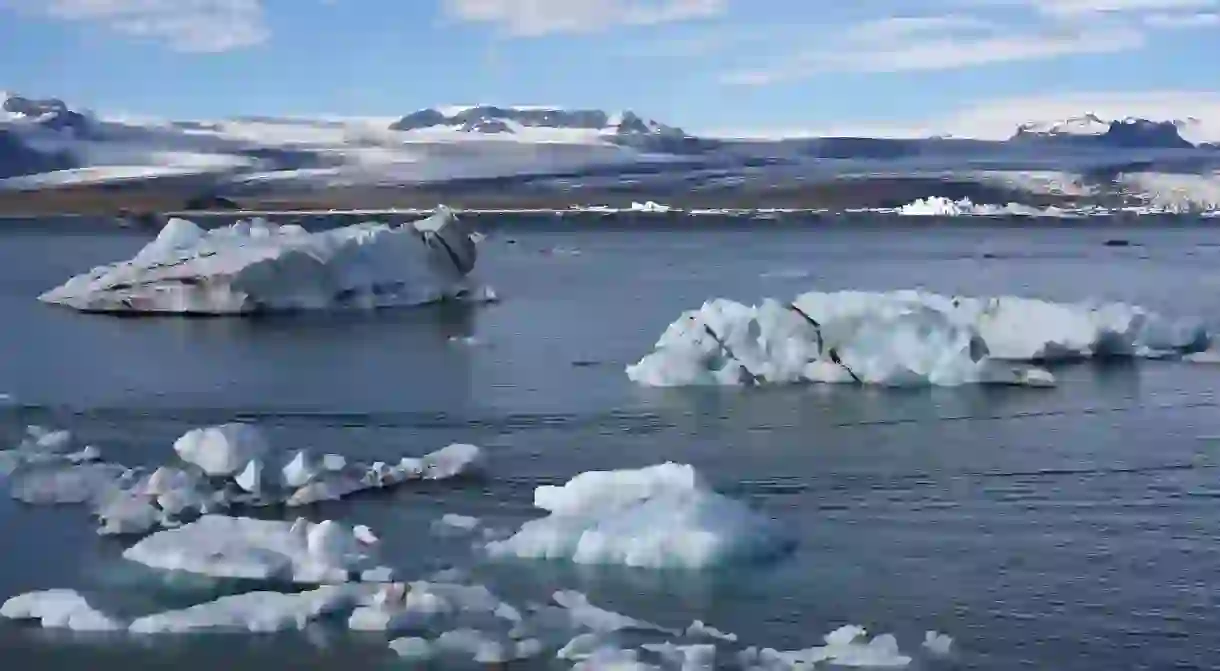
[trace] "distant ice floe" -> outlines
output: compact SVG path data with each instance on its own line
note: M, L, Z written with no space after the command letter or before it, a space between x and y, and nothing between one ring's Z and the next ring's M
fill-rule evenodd
M104 462L98 447L76 445L70 433L32 426L18 447L0 451L0 474L8 474L11 496L30 504L86 504L100 523L99 535L143 534L158 528L178 526L200 516L241 507L260 507L280 504L293 507L340 499L362 491L386 488L413 481L451 479L476 473L482 468L482 452L476 445L454 444L420 457L404 457L398 462L352 463L339 454L318 455L305 451L286 453L274 451L256 426L234 423L192 430L174 442L174 449L182 463L151 470Z
M617 564L635 567L697 569L734 562L775 556L788 547L788 541L771 520L708 488L692 466L668 463L641 469L581 473L562 486L542 486L535 489L534 506L549 512L549 516L525 523L511 538L488 543L487 549L493 557L564 559L583 564Z
M156 238L130 260L95 268L41 295L39 300L84 311L232 315L271 311L383 307L421 304L448 299L491 300L495 295L468 280L478 255L470 227L443 206L431 217L397 227L371 222L311 233L296 225L279 225L259 218L208 231L184 219L171 219Z
M646 386L776 384L808 382L875 384L891 386L990 384L1053 386L1053 375L1027 363L1100 357L1159 358L1190 356L1203 359L1212 346L1211 334L1198 319L1171 319L1136 306L1121 303L1071 304L1008 296L986 298L952 297L912 290L883 293L851 291L806 293L787 304L770 299L755 307L717 298L681 315L662 335L652 352L626 370L629 379Z
M1003 205L976 204L968 198L956 201L941 197L930 197L925 199L920 199L897 209L896 213L903 216L1012 216L1035 217L1081 217L1105 212L1091 208L1087 209L1065 209L1054 207L1042 208L1034 207L1014 202Z

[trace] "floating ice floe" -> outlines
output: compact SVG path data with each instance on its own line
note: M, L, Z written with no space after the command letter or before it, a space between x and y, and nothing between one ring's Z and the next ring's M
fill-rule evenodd
M256 425L229 424L192 430L177 440L173 447L183 464L162 466L150 472L103 461L99 449L87 445L77 450L70 434L31 426L23 442L12 450L0 450L0 475L8 474L10 492L16 499L33 504L87 504L99 521L102 535L142 534L161 527L174 527L204 514L228 511L235 506L287 505L291 507L336 500L363 491L387 488L411 481L452 479L477 472L481 467L481 449L469 444L454 444L420 457L404 457L394 464L349 462L339 454L316 455L303 451L290 455L275 452Z
M581 473L562 486L542 486L535 489L534 506L549 512L549 516L527 522L509 538L485 544L490 556L568 560L583 564L616 564L646 568L704 568L720 564L766 558L784 552L791 544L779 531L774 521L708 488L692 466L667 463L641 469Z
M397 227L371 222L311 233L296 225L279 225L259 218L208 231L184 219L171 219L156 238L129 260L95 268L41 295L38 300L93 312L160 313L229 315L303 309L370 308L421 304L447 299L489 300L495 296L467 280L478 256L470 227L443 206L431 217Z
M376 564L377 539L331 520L315 523L299 518L293 522L254 519L219 515L206 515L181 527L159 531L143 539L123 552L123 558L157 569L194 573L211 577L318 584L347 582L354 577L369 581L388 581L392 576L392 569Z
M66 629L78 631L112 631L124 629L123 624L116 620L93 609L82 595L72 590L62 589L53 589L20 595L7 600L0 608L0 617L16 620L37 620L44 629Z
M1136 306L1121 303L1071 304L1008 296L986 298L952 297L912 290L883 293L853 291L804 293L789 305L770 299L754 307L719 298L683 315L666 329L652 352L626 370L630 379L645 386L772 384L808 382L877 384L890 386L985 384L1048 386L1055 384L1051 373L1026 363L1105 357L1167 358L1207 351L1212 337L1199 319L1170 319Z

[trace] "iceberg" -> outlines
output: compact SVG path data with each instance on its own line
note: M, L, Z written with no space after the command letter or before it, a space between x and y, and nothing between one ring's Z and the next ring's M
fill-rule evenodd
M732 562L762 559L780 554L790 547L790 541L779 533L774 521L708 488L693 467L684 464L666 463L636 470L596 471L581 473L562 486L542 486L535 489L534 505L551 513L546 517L527 522L510 538L488 542L485 546L491 557L512 557L536 559L564 559L580 564L616 564L644 568L675 568L700 569Z
M195 573L211 577L262 580L284 580L305 584L344 583L357 576L379 581L387 579L393 572L388 568L375 565L373 555L377 544L366 542L369 537L330 519L316 524L300 518L293 523L216 515L206 515L184 526L155 533L123 551L123 558L157 569Z
M1120 303L1062 303L1011 296L984 298L952 297L915 290L888 292L809 292L786 304L769 298L755 307L724 299L710 300L699 309L683 313L660 337L652 352L625 370L631 380L645 386L776 384L811 382L871 384L893 386L992 384L1052 386L1055 377L1032 363L1111 357L1164 358L1208 350L1212 336L1199 319L1171 319L1137 306Z
M362 309L421 304L450 299L479 299L489 295L468 280L478 255L470 226L442 206L431 217L399 226L370 222L310 233L298 225L279 225L259 218L208 231L187 220L171 218L157 237L129 260L94 268L41 295L39 300L88 312L229 315L312 309Z

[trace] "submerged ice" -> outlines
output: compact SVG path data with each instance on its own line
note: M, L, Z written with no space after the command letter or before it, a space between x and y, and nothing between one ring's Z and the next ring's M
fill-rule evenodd
M549 512L549 516L525 523L516 533L507 539L489 542L486 547L492 556L544 559L564 559L583 564L615 564L647 568L703 568L732 562L764 558L780 553L789 545L772 520L710 489L691 465L667 463L640 469L581 473L562 486L542 486L535 489L534 506Z
M1206 351L1210 344L1210 334L1199 320L1173 320L1136 306L1120 303L1072 304L1009 296L987 298L953 297L914 290L881 293L854 291L805 293L788 305L771 299L753 307L724 299L711 300L697 310L688 311L666 329L651 354L626 369L630 379L645 386L720 385L810 382L948 386L979 383L1045 386L1055 383L1050 373L1027 363L1098 357L1160 357Z
M311 233L296 225L280 225L264 220L243 221L215 230L205 230L188 220L170 219L158 236L131 259L92 269L39 296L39 300L87 311L142 313L237 314L286 310L338 308L370 308L428 303L444 299L471 297L481 293L467 278L478 258L471 228L443 206L432 217L400 226L370 222Z

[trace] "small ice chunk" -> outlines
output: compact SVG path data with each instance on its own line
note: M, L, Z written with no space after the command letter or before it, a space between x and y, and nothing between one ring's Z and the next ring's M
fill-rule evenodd
M473 531L480 523L479 518L455 514L446 514L434 523L434 527L443 532L447 530L457 530L465 532Z
M589 658L598 650L603 648L607 643L607 638L604 633L582 633L569 640L556 654L556 658L563 660L578 661Z
M263 463L259 458L254 458L249 461L243 471L235 477L235 483L242 489L247 492L255 494L261 493L263 486Z
M308 453L302 450L297 452L293 457L281 470L282 483L291 488L300 488L312 481L322 470L316 466Z
M155 614L136 619L130 624L129 631L145 634L182 633L198 631L270 632L302 629L315 619L350 607L359 599L359 594L349 586L327 585L310 591L295 593L257 591L224 597L188 608Z
M735 642L739 639L736 634L725 632L706 624L700 620L696 620L686 629L686 635L692 637L703 637L717 639L729 642Z
M479 447L469 444L459 444L455 443L428 454L421 459L422 478L430 480L442 480L470 474L478 470L481 466L482 453Z
M379 542L379 539L369 527L365 525L354 525L352 529L353 535L358 542L368 545L373 545Z
M164 519L162 511L147 498L130 492L120 492L99 505L95 512L101 523L97 533L104 536L114 535L143 534L161 525Z
M190 473L182 469L167 466L163 466L158 468L136 487L138 492L149 496L156 497L186 489L196 487L197 479Z
M400 658L412 661L425 661L430 659L434 656L434 651L430 642L426 639L420 638L407 637L396 639L390 642L389 646Z
M22 449L47 453L63 453L71 448L73 437L70 431L64 430L52 430L31 424L27 429L27 439L23 443Z
M42 628L59 628L80 631L98 632L122 630L124 625L112 618L93 609L82 595L72 590L60 589L49 590L28 593L9 598L0 608L0 617L17 620L39 620Z
M680 671L710 671L714 668L716 652L716 646L712 644L678 645L666 642L657 644L647 643L640 647L646 650L658 654L669 664L680 667Z
M668 633L676 633L661 626L603 609L591 604L585 594L572 590L561 590L554 593L553 598L556 603L567 610L573 624L600 633L609 633L624 630L653 631Z
M210 476L232 476L242 470L252 459L265 455L269 450L269 445L260 430L253 425L240 423L230 423L222 425L191 430L174 442L174 450L183 461L196 465Z
M948 655L951 651L953 640L950 636L934 631L927 631L925 634L925 639L922 645L931 652L938 655Z
M327 454L322 457L322 470L330 472L339 472L345 469L347 465L347 459L341 455L333 454Z
M824 637L825 645L798 651L776 653L779 658L792 665L811 665L826 661L839 666L876 668L881 667L905 667L912 661L911 657L901 654L895 638L888 634L880 635L867 642L863 641L867 633L865 629L856 625L846 625L831 632Z

